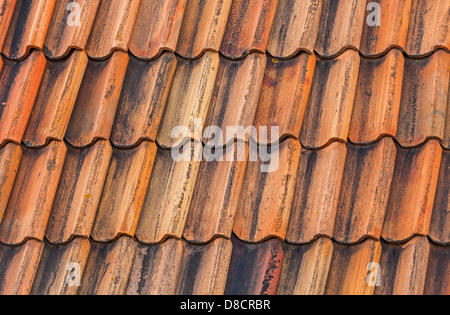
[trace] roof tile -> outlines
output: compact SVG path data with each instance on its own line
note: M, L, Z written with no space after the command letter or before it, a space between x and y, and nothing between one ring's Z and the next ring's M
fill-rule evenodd
M430 245L430 253L424 292L425 295L450 295L450 264L448 263L450 260L450 247L448 246L444 247L435 245L432 242Z
M14 183L18 170L22 154L21 146L13 143L8 143L5 147L0 150L0 223L5 215L5 209L6 209L10 194L13 188Z
M0 0L0 52L2 48L6 37L8 32L9 27L14 11L17 1L15 0Z

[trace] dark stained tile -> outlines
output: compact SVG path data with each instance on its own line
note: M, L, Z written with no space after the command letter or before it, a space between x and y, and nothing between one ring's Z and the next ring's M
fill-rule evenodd
M14 11L17 1L15 0L0 0L0 52L2 48L9 28L9 27Z
M448 246L444 247L435 245L432 242L430 245L430 254L428 263L427 274L425 284L424 295L450 295L450 247Z
M0 224L3 219L11 191L12 191L14 183L19 167L22 154L21 146L13 143L8 143L4 148L0 149Z

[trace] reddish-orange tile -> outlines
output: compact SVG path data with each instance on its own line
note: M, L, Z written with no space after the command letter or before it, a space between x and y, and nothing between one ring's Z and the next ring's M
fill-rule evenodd
M20 146L12 143L8 143L4 148L0 149L0 223L4 216L10 194L12 190L19 166L22 154L22 150Z
M435 245L432 242L430 245L430 253L425 284L424 295L450 295L450 247L448 246L444 247Z
M0 0L0 52L2 48L9 28L9 27L14 11L17 1L15 0Z

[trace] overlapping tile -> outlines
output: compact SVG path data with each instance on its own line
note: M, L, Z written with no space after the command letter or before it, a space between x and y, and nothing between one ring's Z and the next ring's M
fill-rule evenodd
M15 8L17 1L18 0L1 0L0 3L0 52L2 48L9 28L9 27Z
M425 284L424 295L450 295L450 264L448 263L450 260L450 247L448 246L444 247L435 245L432 242L430 245L430 254L428 263L427 274Z
M11 191L12 191L14 183L19 167L22 154L22 150L20 146L16 144L8 143L5 147L0 150L0 224L3 219Z

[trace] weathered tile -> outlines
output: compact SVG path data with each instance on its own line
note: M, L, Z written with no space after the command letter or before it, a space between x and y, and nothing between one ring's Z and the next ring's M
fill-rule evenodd
M432 242L430 245L430 253L424 292L425 295L450 295L450 264L448 263L450 260L450 247L448 246L444 247L435 245Z
M8 143L4 148L0 149L0 222L2 221L14 183L19 167L22 154L21 146L13 143Z
M0 52L2 48L7 35L10 24L15 8L17 1L15 0L0 0Z

